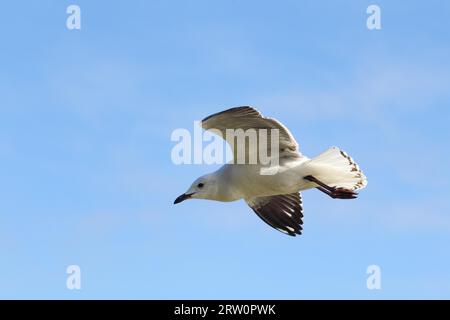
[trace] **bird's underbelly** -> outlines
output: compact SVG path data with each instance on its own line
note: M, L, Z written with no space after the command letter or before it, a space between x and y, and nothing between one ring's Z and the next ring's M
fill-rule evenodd
M305 176L302 172L301 164L299 164L286 169L287 168L280 169L276 174L268 175L260 174L260 172L256 171L244 178L240 177L240 184L241 191L245 198L283 194L288 194L311 188L315 186L314 184L302 178Z

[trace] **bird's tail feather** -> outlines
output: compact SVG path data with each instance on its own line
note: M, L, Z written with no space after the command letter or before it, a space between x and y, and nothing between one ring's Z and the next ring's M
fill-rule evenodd
M364 188L367 184L367 178L353 159L343 151L336 147L332 147L321 154L305 163L306 169L307 172L322 182L332 187L348 189L349 190L356 190Z

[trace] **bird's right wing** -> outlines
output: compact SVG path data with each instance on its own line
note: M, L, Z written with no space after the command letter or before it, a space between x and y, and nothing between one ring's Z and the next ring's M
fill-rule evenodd
M297 234L301 235L303 221L302 220L303 216L302 199L300 193L292 193L294 194L289 194L261 197L257 197L246 199L247 203L262 220L277 230L294 237Z
M218 134L229 143L233 151L234 159L236 159L238 148L236 147L237 139L233 136L230 138L227 134L227 130L232 130L237 133L240 128L245 132L249 133L250 129L254 129L258 140L262 129L267 135L267 155L273 155L271 145L272 129L276 129L278 136L278 154L280 158L294 156L299 157L298 145L294 138L287 128L275 119L263 117L260 112L253 108L248 106L243 106L229 109L209 116L202 120L201 124L203 129L212 131ZM248 159L249 150L247 142L246 145L245 155ZM259 153L260 142L256 144L255 149Z

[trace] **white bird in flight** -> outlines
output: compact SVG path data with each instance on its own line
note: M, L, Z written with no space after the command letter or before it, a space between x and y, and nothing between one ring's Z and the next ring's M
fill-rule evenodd
M288 235L293 236L302 232L303 216L302 199L299 191L316 188L334 199L352 199L357 197L355 190L364 188L367 184L367 179L354 160L343 151L336 147L332 147L316 157L310 159L299 152L298 144L287 128L275 119L263 117L254 107L244 106L229 109L212 115L202 120L202 128L216 133L220 132L222 137L226 136L226 129L243 129L266 130L277 129L279 133L277 172L272 175L261 174L262 163L242 164L228 163L223 165L219 170L201 177L194 181L185 193L176 198L174 204L190 199L206 199L226 202L244 199L257 215L265 222L274 228ZM226 141L230 143L236 157L236 149L230 141ZM246 149L247 155L250 150Z

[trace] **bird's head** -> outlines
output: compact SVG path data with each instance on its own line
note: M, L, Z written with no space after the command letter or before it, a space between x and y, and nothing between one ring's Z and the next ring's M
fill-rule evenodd
M194 181L186 192L175 199L174 204L176 204L188 199L208 199L215 200L218 193L217 180L213 175L209 174L203 176L199 178Z

